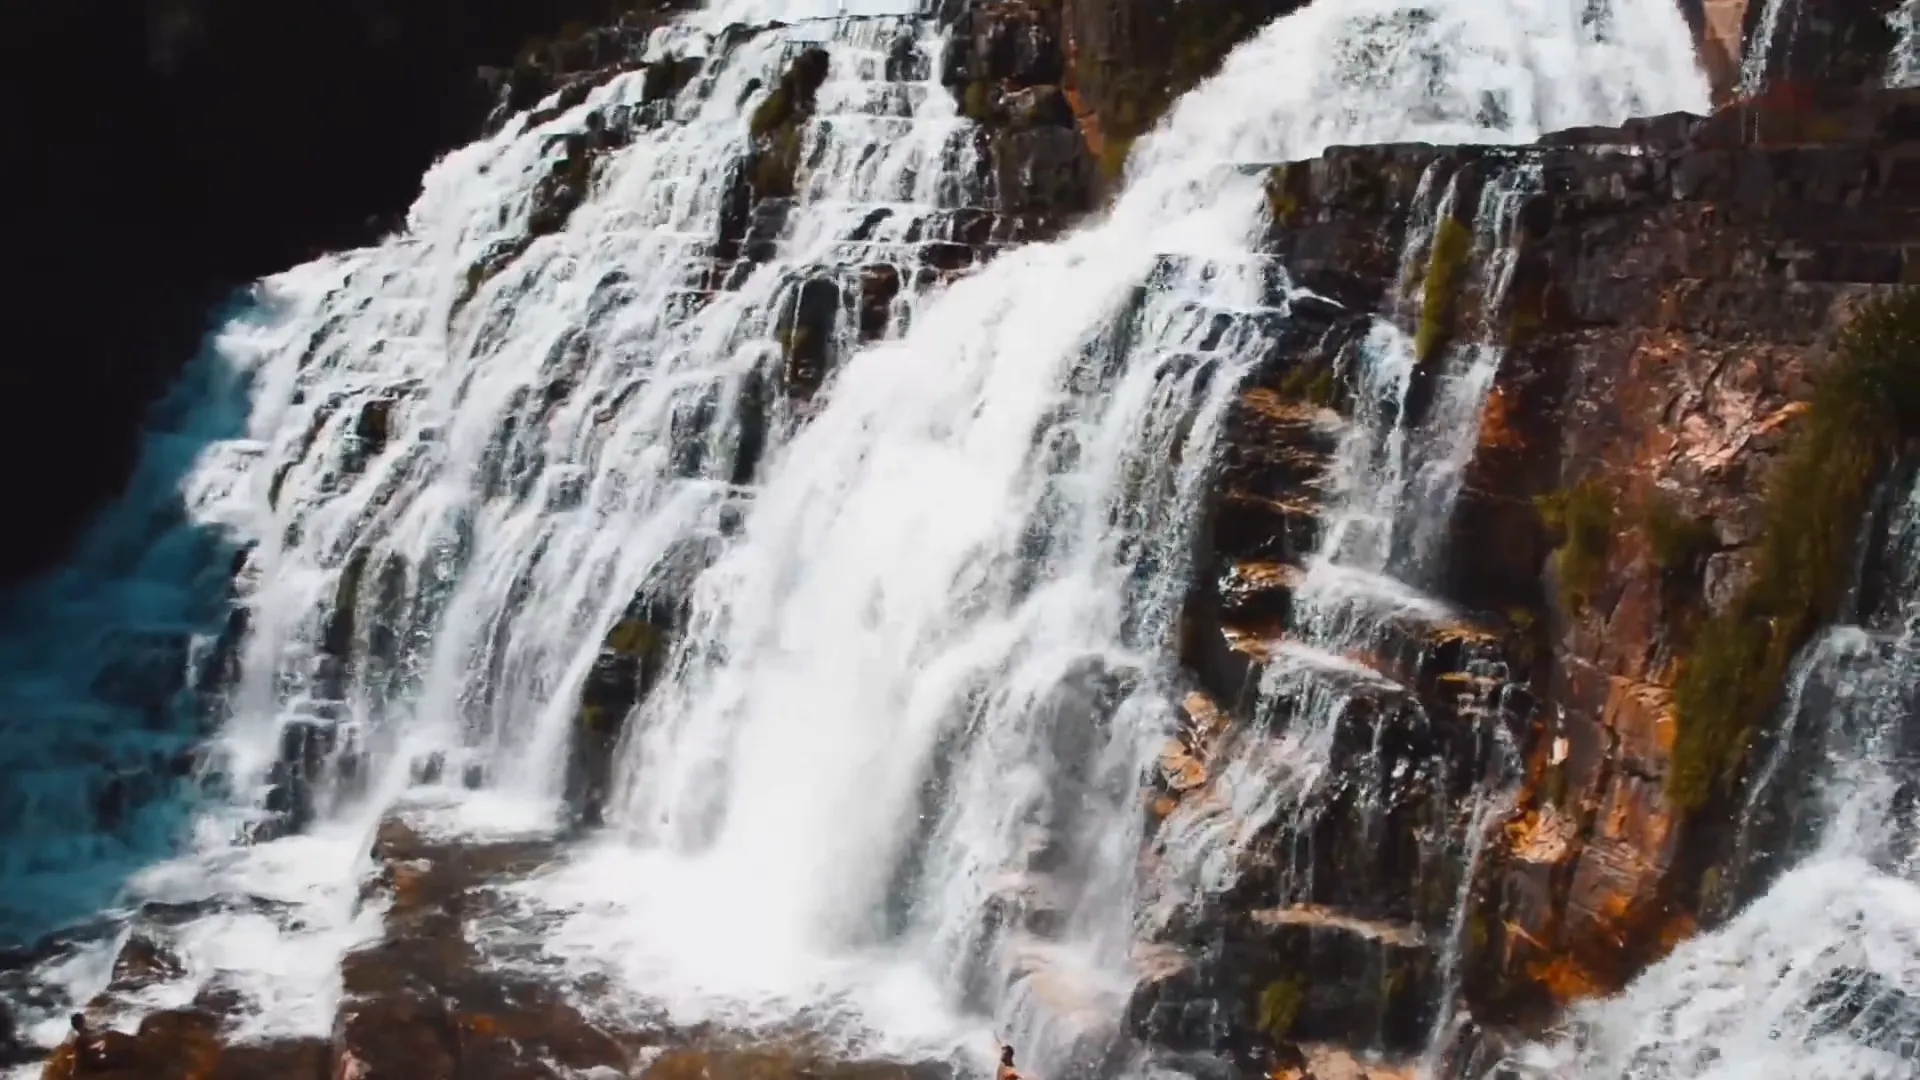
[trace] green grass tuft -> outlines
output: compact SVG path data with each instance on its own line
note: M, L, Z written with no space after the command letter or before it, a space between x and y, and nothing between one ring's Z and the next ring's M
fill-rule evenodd
M1602 584L1618 512L1612 492L1596 478L1590 478L1571 487L1535 498L1535 504L1543 522L1556 541L1555 560L1563 604L1571 611L1584 610Z
M1422 285L1421 307L1414 345L1416 359L1423 365L1436 356L1450 335L1456 279L1472 251L1472 232L1464 223L1449 215L1440 218L1436 228Z

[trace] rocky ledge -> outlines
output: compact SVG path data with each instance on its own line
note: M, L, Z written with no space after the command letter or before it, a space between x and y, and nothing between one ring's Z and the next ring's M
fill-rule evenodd
M170 934L195 913L152 904L136 918L114 963L112 983L73 1018L73 1033L42 1065L41 1080L553 1080L565 1077L626 1077L656 1080L951 1080L946 1064L855 1060L803 1033L746 1035L723 1030L638 1026L596 1006L601 987L544 981L476 939L475 924L507 914L502 890L551 864L559 855L558 841L449 842L397 816L380 825L360 904L384 912L382 934L346 955L341 967L342 991L329 1038L263 1041L239 1035L252 1004L242 992L218 982L201 986L186 1005L152 1011L153 1002L182 996L183 967L169 947Z

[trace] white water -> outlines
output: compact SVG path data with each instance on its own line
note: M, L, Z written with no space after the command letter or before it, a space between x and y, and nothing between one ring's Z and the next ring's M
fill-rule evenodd
M640 77L619 78L538 133L507 132L437 165L402 237L272 279L279 321L226 355L254 379L248 436L207 453L194 479L199 519L258 541L244 585L253 625L219 749L236 805L202 820L203 855L166 871L185 878L230 861L265 868L293 845L343 837L335 855L300 862L332 896L350 895L372 825L433 755L485 791L435 790L473 825L538 828L555 820L577 692L606 633L638 592L693 575L690 623L665 679L628 721L610 833L521 898L568 917L544 942L553 954L679 1011L750 1024L835 1001L880 1051L918 1052L978 1037L981 1013L1020 1041L1043 1076L1104 1038L1127 991L1141 780L1172 723L1170 639L1218 417L1287 302L1283 271L1252 252L1264 223L1258 180L1230 166L1307 157L1338 141L1521 141L1555 128L1705 106L1681 17L1667 0L1618 0L1598 20L1577 0L1324 0L1260 33L1138 147L1113 211L1059 242L1023 248L931 296L903 290L904 337L855 351L850 340L820 400L772 409L769 452L750 491L734 483L755 391L778 366L777 319L802 265L852 281L859 262L906 262L909 223L982 198L961 181L971 139L942 90L877 85L891 24L834 22L759 34L719 57L675 105L677 122L608 156L587 203L454 312L469 265L522 227L533 182L555 154L544 138L633 100ZM780 256L734 291L688 300L690 270L717 227L723 176L744 145L749 79L770 83L800 39L823 41L834 57ZM316 837L229 849L240 819L259 818L288 724L336 729L341 750L316 785ZM365 916L322 900L303 913L304 938L257 945L241 961L199 949L193 971L274 963L289 948L318 968L364 934ZM329 610L354 552L366 553L350 669L323 654ZM1011 884L1059 912L1044 941L986 917ZM260 1031L324 1032L325 971L297 1009L261 1000ZM696 46L698 29L775 14L740 0L676 32ZM370 448L351 434L369 402L387 399L389 438ZM1476 403L1492 373L1484 354L1458 349L1469 365L1450 378ZM880 204L895 209L869 248L845 239ZM1382 337L1377 358L1388 378L1405 343ZM1451 500L1452 447L1432 495ZM1332 559L1314 577L1338 585Z
M1758 94L1765 89L1776 46L1783 40L1791 47L1794 26L1797 22L1800 0L1764 0L1764 5L1743 53L1740 72L1739 95L1744 98Z
M1798 717L1797 702L1787 720L1819 723L1817 789L1807 816L1819 826L1817 846L1721 929L1686 941L1618 997L1576 1011L1574 1037L1535 1056L1557 1076L1724 1080L1873 1080L1911 1077L1920 1054L1920 826L1910 788L1914 778L1915 710L1920 691L1920 487L1913 488L1898 513L1882 554L1900 571L1891 585L1898 603L1866 626L1836 628L1804 653L1793 684L1822 683L1829 689L1829 708L1819 717ZM1771 768L1759 777L1763 787L1777 777Z
M1895 35L1895 41L1890 49L1885 76L1886 85L1895 89L1920 85L1920 0L1903 0L1887 17Z

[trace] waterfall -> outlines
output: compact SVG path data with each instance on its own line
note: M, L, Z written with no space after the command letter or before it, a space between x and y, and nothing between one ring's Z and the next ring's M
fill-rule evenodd
M248 619L207 770L229 797L199 816L194 851L133 879L129 899L259 895L284 904L215 906L183 943L191 978L223 977L249 991L257 1033L324 1033L332 963L369 930L352 897L374 823L402 803L475 835L553 830L574 815L603 822L555 872L514 885L529 947L649 1009L750 1027L797 1016L903 1054L975 1041L988 1016L1045 1076L1104 1050L1132 984L1142 781L1175 721L1178 680L1171 645L1222 414L1302 294L1258 244L1267 225L1258 177L1237 166L1308 158L1339 142L1524 142L1547 130L1704 106L1707 88L1668 0L1615 0L1607 20L1568 0L1323 0L1264 29L1137 145L1115 205L1063 238L1002 251L982 267L956 257L968 219L1006 194L983 188L972 126L933 78L941 30L913 13L769 12L739 0L662 29L647 46L652 66L542 108L436 165L401 235L267 280L267 330L215 339L220 360L246 374L252 401L245 434L200 457L190 485L211 492L194 519L252 545L237 586ZM1391 615L1444 616L1416 586L1455 493L1499 350L1463 340L1441 356L1430 419L1406 420L1413 342L1384 320L1355 359L1363 407L1344 437L1339 517L1304 589L1310 640L1268 671L1276 694L1342 696L1337 648ZM793 143L753 154L753 118L787 73L823 54L825 80ZM1525 175L1491 186L1476 223L1494 276ZM763 199L742 231L738 191L770 152L790 165L792 198ZM582 777L578 739L608 730L607 775ZM77 962L43 977L83 997L94 969Z
M1799 0L1766 0L1745 47L1740 68L1739 95L1744 99L1760 94L1765 88L1774 59L1773 51L1783 32L1789 49L1799 12Z
M1920 84L1920 0L1903 0L1887 17L1894 34L1894 41L1890 48L1886 71L1884 77L1886 85L1891 88L1904 88Z
M1920 1046L1920 898L1920 823L1913 795L1915 705L1920 705L1920 567L1914 544L1920 533L1920 487L1910 487L1881 546L1880 558L1892 564L1891 601L1856 626L1836 627L1803 653L1790 684L1795 688L1786 723L1817 725L1813 796L1803 813L1813 840L1811 851L1722 927L1685 942L1615 998L1576 1009L1569 1040L1533 1054L1555 1076L1712 1076L1874 1078L1910 1077ZM1816 686L1826 707L1817 717L1798 714ZM1778 777L1770 768L1761 774L1762 786Z

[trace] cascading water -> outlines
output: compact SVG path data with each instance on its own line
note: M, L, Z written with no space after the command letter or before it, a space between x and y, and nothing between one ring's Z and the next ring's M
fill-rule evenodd
M1666 0L1322 1L1263 30L1136 149L1125 189L1108 215L1061 240L1012 251L948 286L911 253L979 203L970 128L929 75L939 41L916 17L796 19L742 0L662 31L649 56L705 56L700 74L663 109L640 72L614 79L571 108L453 154L433 170L402 236L268 281L284 345L225 351L253 384L248 437L200 460L200 518L256 543L239 584L250 621L215 758L232 805L201 820L201 854L136 879L133 896L244 892L297 864L267 897L319 889L293 921L230 909L184 939L191 979L222 975L252 991L258 1031L324 1031L328 965L368 931L351 898L372 824L399 801L437 803L456 829L551 829L568 794L581 695L603 657L671 638L624 730L603 810L611 829L554 873L519 887L548 955L678 1011L750 1024L835 1001L883 1047L942 1045L970 1030L952 1012L991 1013L1048 1075L1101 1048L1130 985L1141 780L1174 723L1172 637L1220 414L1298 294L1257 245L1265 225L1258 179L1235 165L1306 158L1337 142L1522 142L1550 129L1703 106L1707 95L1678 13ZM1433 543L1409 524L1445 513L1497 351L1463 345L1446 353L1428 426L1402 430L1412 344L1384 325L1364 350L1343 515L1303 590L1312 640L1334 646L1394 595L1418 613L1435 605L1395 583ZM735 265L714 256L753 114L804 47L825 49L827 77L796 147L796 200L771 252ZM794 373L800 309L861 295L861 267L891 265L901 285L880 342L837 340L818 392ZM557 223L543 200L590 152L580 204ZM1393 492L1421 510L1385 513L1373 461L1389 440ZM1305 650L1289 654L1319 687L1336 660ZM1499 188L1481 226L1508 228L1512 189ZM293 943L312 980L275 969Z
M1894 41L1890 48L1885 77L1886 86L1902 88L1920 85L1920 0L1903 0L1887 17L1894 34Z
M1868 613L1862 625L1838 627L1807 649L1794 676L1795 701L1819 698L1827 707L1796 722L1818 724L1816 786L1804 815L1813 849L1723 927L1684 943L1616 998L1576 1010L1567 1042L1534 1052L1535 1062L1555 1076L1654 1078L1667 1077L1844 1078L1862 1080L1912 1077L1920 1051L1920 828L1912 791L1920 679L1920 487L1910 487L1880 557L1895 564L1889 602ZM1761 773L1762 788L1780 777L1776 769Z
M1778 66L1774 51L1783 40L1790 47L1799 12L1799 0L1765 0L1745 46L1740 69L1739 93L1743 98L1756 95L1765 90L1771 67Z

